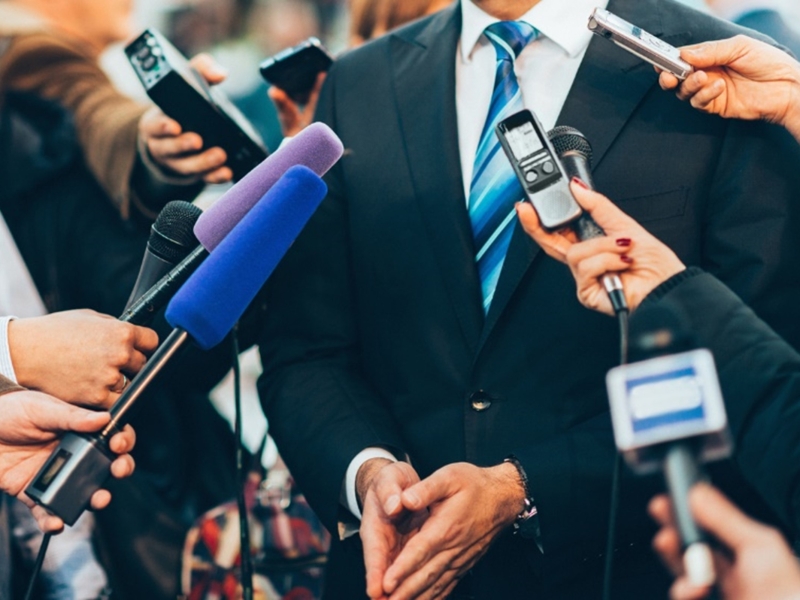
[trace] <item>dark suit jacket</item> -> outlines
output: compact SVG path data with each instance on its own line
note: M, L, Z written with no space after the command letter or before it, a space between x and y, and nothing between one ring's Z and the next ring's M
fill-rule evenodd
M271 313L260 344L266 369L260 387L272 432L288 465L327 526L336 532L341 484L351 458L364 447L378 445L407 452L421 477L457 460L492 466L513 452L525 466L540 515L544 556L531 543L509 536L499 540L458 590L478 598L589 598L599 596L599 574L605 542L614 451L603 376L616 362L618 341L615 321L580 307L569 270L545 256L520 228L515 231L490 312L484 319L458 153L455 101L455 55L461 16L456 6L390 34L343 57L330 71L319 105L319 116L340 135L348 151L329 176L330 194L273 277L270 291ZM799 341L798 325L789 316L799 288L798 245L790 200L800 198L800 148L785 132L765 124L727 121L701 114L657 87L654 69L597 37L591 43L558 122L580 129L594 145L596 186L675 250L683 261L710 269L756 308L783 336ZM667 584L650 553L645 501L655 488L631 479L623 481L616 577L619 597L654 597ZM732 36L740 29L666 0L611 0L609 9L676 45ZM334 545L328 579L330 598L363 598L363 563L356 540ZM472 408L479 397L491 404L483 411Z

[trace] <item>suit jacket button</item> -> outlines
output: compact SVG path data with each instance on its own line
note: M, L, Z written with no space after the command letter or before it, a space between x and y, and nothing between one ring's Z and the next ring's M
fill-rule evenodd
M472 409L477 412L481 412L486 410L492 405L492 399L490 395L482 390L470 394L469 400L471 404Z

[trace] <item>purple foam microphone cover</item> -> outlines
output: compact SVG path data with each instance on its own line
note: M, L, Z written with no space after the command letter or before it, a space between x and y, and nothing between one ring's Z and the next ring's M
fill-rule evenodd
M271 187L293 166L303 165L321 177L339 160L343 153L343 143L328 126L322 123L313 123L296 136L286 141L274 152L223 195L217 202L207 209L195 224L194 233L203 246L209 251L213 250Z
M254 298L321 202L327 192L326 184L311 170L303 166L294 166L288 170L212 252L170 301L166 311L166 318L170 325L185 330L201 348L208 349L221 342Z

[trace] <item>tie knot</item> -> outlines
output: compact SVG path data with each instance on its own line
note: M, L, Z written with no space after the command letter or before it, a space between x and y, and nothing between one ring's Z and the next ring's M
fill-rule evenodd
M523 49L533 40L538 36L539 32L534 27L527 23L518 21L500 21L489 26L483 31L494 46L497 53L497 60L508 59L513 63Z

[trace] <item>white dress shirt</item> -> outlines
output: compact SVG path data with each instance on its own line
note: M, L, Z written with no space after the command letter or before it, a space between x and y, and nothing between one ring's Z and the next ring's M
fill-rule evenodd
M524 106L536 114L544 127L549 130L554 126L571 88L581 62L593 34L587 28L588 19L595 7L606 7L607 0L542 0L519 19L535 27L540 33L539 37L525 48L515 62L515 71L520 85ZM499 20L483 11L470 0L461 0L462 30L456 53L456 99L459 148L465 197L469 199L469 189L477 146L489 111L496 69L496 53L491 43L483 34L484 29ZM379 448L367 448L352 460L346 473L344 494L347 508L359 519L361 515L356 496L356 476L360 467L368 460L378 456L396 460L389 451Z
M0 213L0 374L16 383L16 375L13 368L8 341L8 322L14 318L9 315L15 315L19 317L27 317L40 316L46 313L45 307L9 230Z

